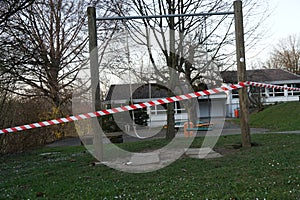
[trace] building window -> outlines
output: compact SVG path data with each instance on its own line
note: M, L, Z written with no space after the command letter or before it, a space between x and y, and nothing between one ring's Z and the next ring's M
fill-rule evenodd
M239 98L238 90L232 90L232 98Z
M284 96L284 90L282 89L269 88L269 96L272 97ZM277 85L280 86L285 86L283 84L279 84L281 85Z
M300 91L296 91L290 90L292 91L288 91L288 94L292 96L298 95L296 96L300 95ZM300 88L300 84L289 84L288 87Z

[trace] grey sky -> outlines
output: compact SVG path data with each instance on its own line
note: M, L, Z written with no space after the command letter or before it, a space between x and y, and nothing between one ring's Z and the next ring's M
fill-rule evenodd
M258 62L263 62L267 60L274 46L282 39L286 38L291 35L296 34L300 35L300 23L299 25L300 17L300 0L269 0L270 8L272 12L271 16L267 19L266 27L268 30L265 36L264 40L263 40L257 44L253 52L250 51L248 56L248 65L252 65Z

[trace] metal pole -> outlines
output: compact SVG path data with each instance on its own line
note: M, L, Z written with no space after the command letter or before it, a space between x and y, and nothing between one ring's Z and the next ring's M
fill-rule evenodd
M201 16L205 16L222 15L230 15L235 13L233 12L219 12L217 13L214 12L210 13L199 13L181 14L176 14L158 15L154 15L136 16L124 16L106 17L100 17L95 20L125 20L142 19L158 18L162 18L179 17L186 17Z
M245 53L244 38L243 19L242 6L242 2L241 0L237 0L235 1L234 2L234 12L235 24L236 46L237 68L238 78L238 82L242 82L246 81L246 68ZM251 139L249 123L249 105L247 92L247 88L243 88L239 90L239 100L241 116L241 126L242 142L242 146L247 148L252 146L251 145Z
M98 57L97 39L96 20L96 14L95 7L87 7L88 23L89 41L90 63L91 82L92 102L92 107L93 111L99 110L101 109L100 94L99 74ZM102 137L101 133L99 129L99 123L96 117L92 122L92 126L94 133L94 138L93 143L95 151L95 155L98 160L101 161L103 160L103 150Z

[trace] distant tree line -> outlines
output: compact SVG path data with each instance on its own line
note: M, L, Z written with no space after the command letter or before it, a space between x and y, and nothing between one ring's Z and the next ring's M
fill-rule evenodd
M283 39L281 39L271 52L270 58L266 63L266 67L269 68L273 68L284 69L293 73L295 73L300 75L300 35L291 35Z

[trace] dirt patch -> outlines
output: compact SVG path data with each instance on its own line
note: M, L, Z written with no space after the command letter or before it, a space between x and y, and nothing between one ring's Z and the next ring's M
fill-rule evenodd
M213 148L213 150L222 155L226 155L236 153L241 151L241 149L238 149L226 147L216 147L218 148Z
M232 154L238 152L240 152L242 149L242 144L240 143L235 143L233 144L227 144L223 147L219 147L213 148L213 150L221 154L221 155L225 155ZM255 142L252 142L251 144L252 148L255 147L260 146L262 145Z

